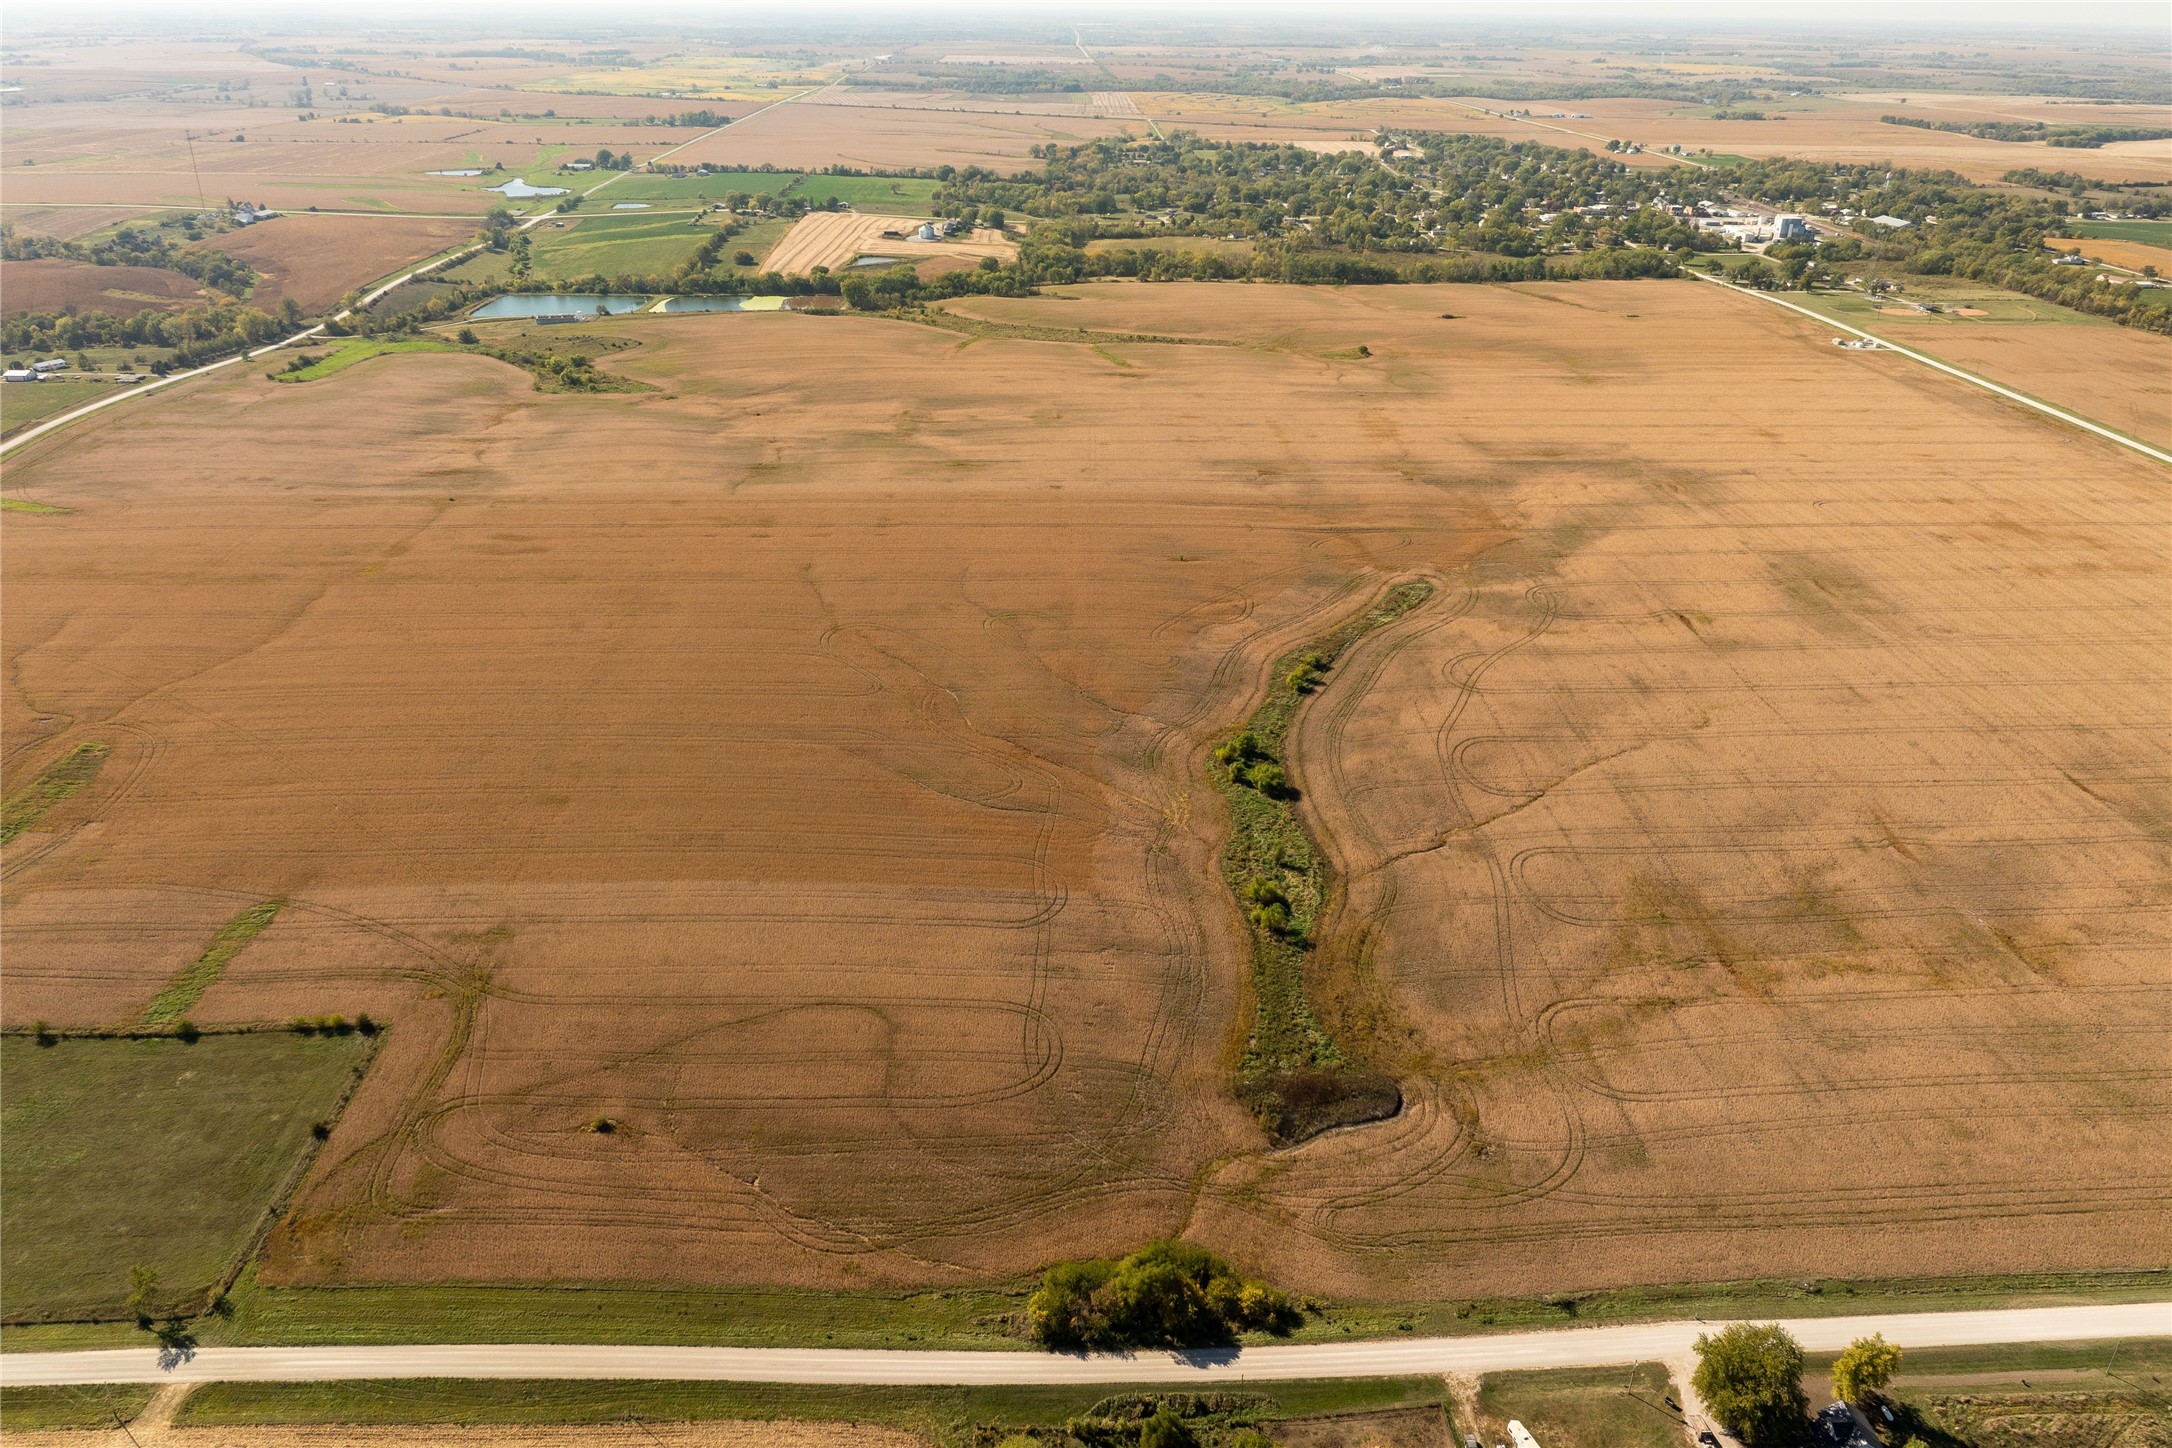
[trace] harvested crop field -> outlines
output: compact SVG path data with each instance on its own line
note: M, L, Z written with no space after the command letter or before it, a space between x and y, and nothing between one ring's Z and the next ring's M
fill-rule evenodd
M227 252L262 273L251 304L269 311L283 300L292 297L307 315L332 309L359 279L381 278L477 235L477 225L464 219L304 215L286 215L199 243Z
M2108 238L2080 237L2048 237L2045 244L2057 250L2074 250L2091 259L2135 270L2148 266L2163 271L2172 271L2172 250L2139 241Z
M908 259L958 258L971 263L986 255L1006 260L1016 255L1016 243L989 228L976 229L970 237L925 242L914 238L925 218L870 215L847 212L814 212L798 220L764 260L762 269L788 275L805 273L820 265L837 271L849 265L856 257L872 253Z
M163 267L103 266L57 258L0 262L0 303L10 313L23 311L56 312L69 308L128 316L146 310L174 310L204 299L208 294L196 279Z
M1886 327L1886 336L2164 448L2172 449L2172 338L2108 324L2043 327L1983 323L1920 328L1905 321Z
M1047 143L1076 144L1127 130L1124 124L1091 117L1026 113L931 110L920 104L809 104L802 102L780 105L703 140L672 159L682 165L747 166L764 164L817 169L839 164L869 170L979 165L1005 174L1033 166L1030 148ZM1144 129L1136 120L1127 127L1135 135Z
M240 368L12 457L10 493L77 511L12 519L4 537L9 789L87 738L114 756L8 849L8 1022L132 1017L246 900L288 901L201 995L199 1022L367 1010L391 1029L266 1259L266 1282L485 1279L956 1283L1183 1230L1308 1290L1410 1297L1745 1276L2021 1270L2155 1261L2164 1243L2172 956L2164 470L1908 363L1828 346L1829 329L1712 286L1659 282L1373 289L1105 285L955 303L958 331L865 317L640 317L594 324L642 344L604 360L657 392L552 396L482 357L415 353L282 387ZM1355 644L1295 719L1289 772L1347 890L1323 926L1313 994L1336 1039L1402 1081L1402 1115L1272 1154L1229 1090L1245 1037L1246 936L1216 865L1224 828L1206 754L1259 701L1269 663L1411 577L1435 582L1429 602ZM1839 1173L1816 1150L1839 1121L1857 1149ZM288 459L332 449L340 469L297 477Z

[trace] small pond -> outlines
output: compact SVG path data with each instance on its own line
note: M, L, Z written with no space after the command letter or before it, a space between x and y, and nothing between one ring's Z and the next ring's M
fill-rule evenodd
M496 186L484 189L501 194L512 199L521 199L568 195L568 188L530 186L524 179L516 178Z

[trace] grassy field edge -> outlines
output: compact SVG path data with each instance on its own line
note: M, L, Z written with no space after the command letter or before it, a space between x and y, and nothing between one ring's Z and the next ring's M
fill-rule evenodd
M384 1345L471 1342L1032 1351L1020 1322L1033 1280L909 1293L803 1291L785 1288L710 1288L607 1284L281 1287L264 1285L245 1272L219 1309L194 1323L195 1338L206 1346ZM1546 1298L1331 1302L1278 1343L1312 1343L1608 1325L1691 1318L1795 1318L2172 1300L2172 1267L2130 1270L1948 1278L1776 1280L1622 1288ZM0 1353L143 1346L151 1339L128 1322L12 1324L0 1329Z

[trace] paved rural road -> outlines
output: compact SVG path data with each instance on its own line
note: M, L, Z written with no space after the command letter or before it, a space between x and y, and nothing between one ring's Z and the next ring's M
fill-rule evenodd
M162 1363L156 1348L46 1353L0 1353L0 1386L203 1381L313 1381L369 1378L634 1379L901 1385L1124 1383L1223 1384L1242 1381L1391 1376L1678 1361L1692 1354L1694 1338L1714 1325L1700 1322L1663 1323L1455 1338L1409 1339L1216 1351L1080 1357L1034 1353L556 1345L439 1345L328 1347L202 1348L184 1360ZM2172 1336L2172 1302L1795 1320L1784 1324L1809 1351L1832 1351L1874 1331L1903 1348Z

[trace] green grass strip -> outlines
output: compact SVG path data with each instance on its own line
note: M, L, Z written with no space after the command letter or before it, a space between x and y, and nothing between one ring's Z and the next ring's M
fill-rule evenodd
M37 823L49 810L79 791L96 777L110 753L108 746L94 741L80 745L49 766L22 789L0 801L0 844L10 842Z
M155 1389L152 1385L115 1384L71 1386L19 1386L0 1389L0 1425L8 1433L69 1430L109 1430L134 1420L147 1405Z
M1332 1070L1345 1064L1343 1053L1321 1024L1305 992L1305 962L1312 949L1315 923L1330 888L1326 863L1301 822L1292 793L1285 788L1287 736L1300 702L1322 683L1346 650L1363 635L1404 616L1432 595L1433 585L1421 580L1397 585L1374 606L1329 633L1292 649L1275 663L1268 695L1208 768L1211 781L1230 809L1233 829L1223 857L1224 875L1252 924L1256 1018L1241 1069L1244 1074L1299 1070Z
M75 510L60 506L13 498L0 498L0 511L15 512L38 515L59 515L71 513Z
M141 1023L148 1028L165 1028L180 1020L219 977L230 960L267 928L288 902L285 896L276 896L246 910L222 926L207 949L148 1004Z
M193 1392L175 1416L179 1426L360 1425L548 1425L735 1420L849 1422L902 1428L940 1444L987 1442L1006 1430L1056 1430L1074 1418L1135 1418L1145 1401L1166 1404L1185 1418L1218 1425L1439 1404L1443 1390L1437 1376L1247 1384L1240 1390L1199 1395L1165 1388L1083 1385L912 1387L658 1381L595 1382L408 1379L310 1383L212 1383ZM1086 1441L1122 1441L1107 1429Z
M414 338L387 340L365 338L343 341L333 351L298 369L271 375L273 381L297 383L314 381L337 373L366 360L389 354L423 352L446 352L463 350L447 343L429 338Z

